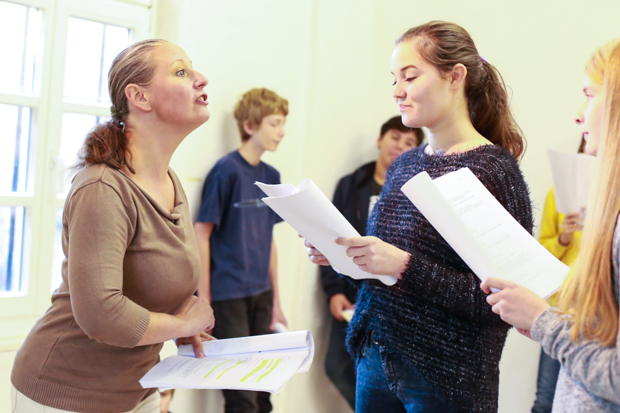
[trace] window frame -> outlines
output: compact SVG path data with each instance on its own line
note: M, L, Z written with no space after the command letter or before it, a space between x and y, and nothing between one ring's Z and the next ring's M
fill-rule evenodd
M10 194L0 194L0 206L23 206L27 208L27 228L24 237L31 242L24 246L22 281L25 286L21 293L0 296L0 350L17 348L28 333L36 319L42 315L50 305L52 268L56 210L64 206L64 197L57 192L62 175L59 159L60 139L63 113L67 112L100 116L109 116L109 106L103 104L66 102L64 98L65 61L69 18L74 17L129 28L132 42L150 37L153 33L156 0L103 0L85 2L80 0L3 0L13 3L39 9L42 13L42 40L37 54L41 61L35 69L35 79L32 93L0 93L0 104L31 107L31 134L32 154L30 170L32 184L26 193Z

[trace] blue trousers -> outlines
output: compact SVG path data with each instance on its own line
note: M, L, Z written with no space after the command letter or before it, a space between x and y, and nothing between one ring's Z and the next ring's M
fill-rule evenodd
M373 334L364 349L357 363L356 413L449 413L457 411L436 388L426 380L416 368L403 356L386 351L384 344L379 340L375 339Z

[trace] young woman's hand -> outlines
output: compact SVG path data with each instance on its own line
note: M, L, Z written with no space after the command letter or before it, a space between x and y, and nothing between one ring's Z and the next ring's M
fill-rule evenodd
M312 262L319 265L327 266L331 265L325 256L319 251L311 244L304 238L304 244L307 248L307 252L309 260Z
M378 275L390 275L400 279L407 265L410 255L406 252L376 237L370 236L361 237L341 238L336 239L337 244L349 247L347 250L347 255L353 257L353 261L361 270Z
M204 358L204 353L203 349L202 342L215 340L217 339L203 331L199 334L194 336L186 337L179 338L175 340L177 347L184 344L191 344L193 348L195 354L197 358Z
M531 335L531 331L529 330L518 328L515 329L521 334L530 339L532 339Z
M490 294L487 298L487 302L492 306L492 311L500 316L502 320L516 327L524 335L529 336L529 330L531 330L537 317L550 307L546 301L526 288L509 281L490 277L481 282L481 288L485 293ZM499 292L491 293L490 288L496 288L500 290Z
M570 244L573 238L575 231L580 231L583 229L583 225L582 220L583 216L581 212L572 213L566 214L563 220L561 226L561 231L559 236L559 240L560 244L566 246Z

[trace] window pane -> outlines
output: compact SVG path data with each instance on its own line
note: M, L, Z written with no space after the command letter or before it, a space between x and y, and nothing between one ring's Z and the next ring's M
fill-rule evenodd
M23 259L24 232L25 224L25 207L12 207L4 206L0 208L0 293L12 292L16 292L20 291L22 287L21 279Z
M103 71L101 75L101 101L109 102L108 80L107 75L114 59L118 54L130 44L129 31L128 29L121 27L107 25L104 27L105 31L105 41L103 51Z
M27 107L0 104L0 136L2 137L3 149L0 153L0 193L5 193L26 192L29 188L28 166L29 164L31 143L30 140L31 109Z
M129 29L72 17L69 20L65 74L64 97L71 99L86 100L94 102L106 103L110 102L107 87L107 74L113 58L130 43Z
M52 293L55 289L57 289L62 281L62 277L61 268L64 257L64 254L62 248L62 220L63 208L58 208L56 211L56 220L54 236L53 255L52 270L51 285L51 289Z
M42 11L29 7L0 1L0 39L4 39L0 44L0 54L4 62L0 67L0 91L9 93L33 91L34 75L37 54L40 44L42 25Z
M87 134L95 125L109 121L110 117L101 117L90 115L71 113L63 113L62 122L60 151L59 156L65 168L62 193L66 195L70 187L73 174L71 167L75 165L78 160L77 155Z

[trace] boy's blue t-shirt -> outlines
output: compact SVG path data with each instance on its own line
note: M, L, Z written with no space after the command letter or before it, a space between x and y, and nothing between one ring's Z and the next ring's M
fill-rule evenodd
M280 175L276 169L262 161L256 166L249 164L237 150L219 160L209 173L204 185L200 210L196 221L214 223L214 228L210 238L211 272L210 280L212 301L229 300L258 295L272 288L268 273L271 249L273 225L283 220L260 199L266 195L253 183L257 181L269 184L280 184Z

